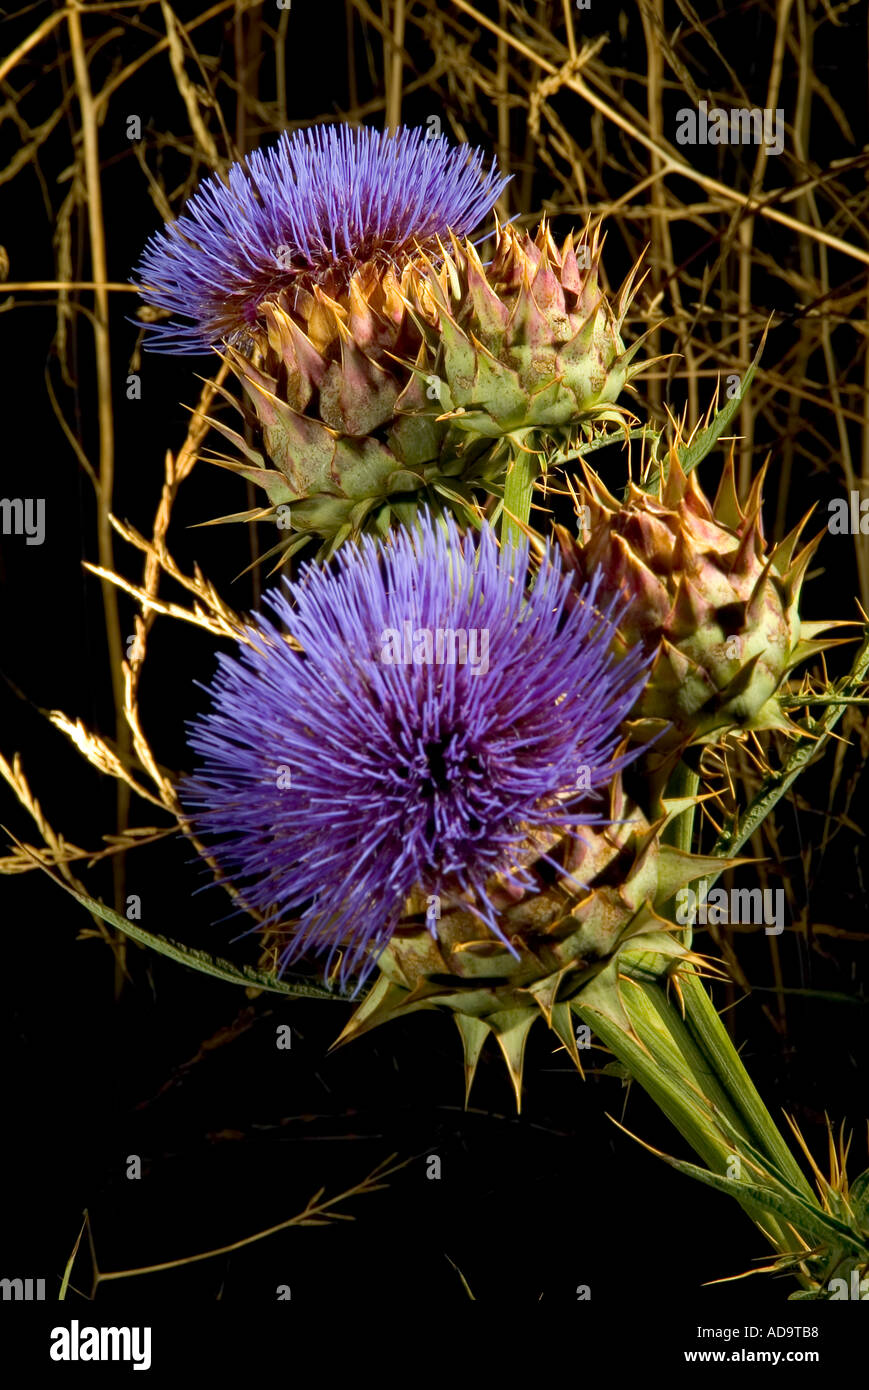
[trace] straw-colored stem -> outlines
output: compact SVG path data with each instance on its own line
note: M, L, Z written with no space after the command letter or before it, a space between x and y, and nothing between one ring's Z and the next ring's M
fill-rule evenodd
M777 204L781 197L780 191L768 195L765 200L755 203L748 194L741 193L731 186L704 174L688 161L673 154L668 146L660 147L630 119L595 93L578 74L564 79L563 86L577 93L595 110L630 138L648 150L659 153L668 172L681 174L710 194L714 194L737 206L840 252L851 259L869 266L869 251L855 244L846 242L821 228L807 225L779 210ZM557 66L509 32L506 39L510 46L549 74L558 72ZM499 26L466 0L452 0L455 6L491 32L499 33Z
M4 79L30 51L45 39L59 24L63 22L64 14L62 10L58 10L40 23L27 37L0 65L0 82Z
M394 0L394 8L392 20L392 36L389 48L389 81L387 97L386 118L387 130L397 130L401 120L402 90L402 80L404 60L405 0Z
M499 14L501 26L497 41L497 110L498 132L498 163L503 174L509 174L511 166L509 103L509 89L510 59L504 30L507 22L507 0L499 0ZM509 185L501 195L497 205L499 215L502 221L509 220Z
M67 16L74 75L81 116L91 262L95 287L94 291L95 311L93 318L98 392L99 446L97 538L100 567L106 571L114 568L113 541L110 521L114 476L114 433L109 316L108 274L105 241L97 123L79 10L73 3L68 3ZM104 579L102 590L112 687L114 697L118 751L123 761L131 746L130 732L124 716L125 691L123 669L124 658L116 590ZM129 786L118 780L116 791L117 834L122 834L128 822L130 798ZM120 906L124 896L124 855L113 857L115 902ZM122 962L116 954L116 990L120 989Z

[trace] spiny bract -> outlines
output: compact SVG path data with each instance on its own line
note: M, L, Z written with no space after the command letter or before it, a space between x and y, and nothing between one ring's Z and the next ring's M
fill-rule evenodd
M262 305L265 333L248 356L227 345L226 356L253 409L247 417L262 448L252 447L218 420L212 422L247 457L247 463L222 462L264 490L272 506L226 520L274 518L283 534L269 555L287 557L314 538L320 542L319 559L324 559L348 538L369 531L385 536L394 521L410 526L420 506L436 512L454 511L464 520L479 518L475 490L486 490L503 472L503 461L492 458L491 440L473 439L437 414L424 390L418 392L409 365L419 350L419 333L405 306L419 267L410 263L399 271L373 264L356 269L345 292L330 296L318 285Z
M544 437L568 446L582 430L614 421L624 423L627 411L613 403L631 378L649 364L633 362L642 338L626 350L619 332L632 297L636 266L612 308L599 285L601 241L597 233L557 248L544 221L534 238L509 226L498 228L494 262L484 269L472 242L451 237L452 256L441 245L438 265L422 255L405 265L400 274L374 266L355 274L344 297L332 298L320 286L263 306L269 344L259 365L230 350L229 358L255 409L269 463L246 448L252 466L236 469L261 486L295 535L276 545L275 553L293 553L312 533L323 540L322 556L363 528L385 533L393 517L408 525L421 502L472 518L486 492L499 492L514 448L536 447Z
M627 412L614 404L630 380L648 364L633 361L643 339L625 349L620 330L632 299L638 266L629 275L613 307L598 283L602 242L597 232L575 240L570 234L559 250L544 219L534 237L509 225L497 228L495 254L490 265L483 266L472 242L451 237L452 251L443 251L443 268L431 268L426 280L415 282L426 346L417 365L417 378L438 381L441 411L468 433L500 439L507 436L520 445L533 430L563 446L574 442L581 430L606 421L623 422Z
M755 480L744 506L737 497L732 454L724 467L714 502L708 502L693 471L685 475L674 443L654 495L631 482L623 502L611 495L594 472L584 467L585 484L575 489L581 533L577 540L563 526L556 529L566 563L583 585L591 574L599 575L606 592L629 600L615 646L623 654L641 647L656 656L649 680L632 715L634 735L645 740L656 736L656 754L692 743L717 741L729 730L793 729L776 696L784 678L797 664L832 644L815 638L832 623L802 621L799 614L800 589L821 535L797 551L798 540L808 516L781 542L769 550L764 538L761 510L764 469Z
M535 891L516 890L504 879L492 878L486 896L499 907L497 937L484 929L472 907L450 898L440 902L413 895L378 962L381 975L338 1039L342 1044L381 1024L415 1011L434 1009L453 1013L463 1042L467 1096L484 1042L493 1034L505 1059L519 1106L526 1039L534 1021L542 1017L579 1066L571 1007L582 1002L584 989L608 970L641 968L657 976L676 963L697 960L660 913L676 891L694 879L734 862L691 855L662 842L664 825L691 805L690 798L664 803L662 815L653 825L625 794L619 775L611 782L604 826L585 826L577 833L529 834L515 856ZM613 990L613 1010L620 1010Z

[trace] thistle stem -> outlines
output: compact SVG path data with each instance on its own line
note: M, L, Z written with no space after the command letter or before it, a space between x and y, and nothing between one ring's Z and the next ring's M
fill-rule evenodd
M687 853L691 851L696 806L692 805L675 817L665 828L662 835L663 841ZM695 771L683 758L673 771L664 794L666 799L678 799L696 796L699 788L699 772Z
M614 1020L579 1006L575 1010L630 1072L714 1175L733 1179L733 1196L780 1254L792 1252L795 1238L783 1221L757 1203L741 1183L744 1160L740 1138L752 1143L754 1136L743 1121L740 1108L727 1093L704 1051L697 1044L690 1028L657 983L633 981L623 996L632 1031L628 1034Z
M692 804L668 823L662 833L662 841L687 854L691 852L693 839L694 822L696 806ZM699 786L699 772L696 771L682 758L672 773L664 794L664 799L676 799L696 797ZM693 927L687 924L679 934L679 938L685 948L690 950L693 940ZM693 883L687 886L691 889L695 888Z
M735 1198L782 1255L793 1253L796 1243L791 1223L753 1198L758 1189L776 1191L817 1211L817 1200L744 1067L698 974L687 964L678 973L680 1007L656 978L640 968L632 971L628 958L622 957L617 986L623 1017L590 987L573 1005L574 1012L587 1023L655 1102L718 1179L725 1178Z
M810 1200L814 1200L812 1190L768 1111L741 1060L725 1027L698 975L691 970L680 973L680 983L685 1004L686 1025L704 1054L713 1066L727 1093L735 1100L758 1146L765 1151L788 1181Z
M504 501L504 511L501 534L502 543L520 546L525 542L525 528L529 522L534 484L540 471L539 456L528 447L522 448L516 447L512 451L505 482Z

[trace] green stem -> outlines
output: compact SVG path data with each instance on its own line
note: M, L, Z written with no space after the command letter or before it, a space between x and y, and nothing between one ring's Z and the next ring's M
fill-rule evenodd
M617 1057L713 1173L726 1176L738 1150L733 1139L723 1130L716 1117L723 1114L736 1132L751 1140L738 1108L724 1090L715 1071L658 983L633 981L622 995L631 1026L630 1034L614 1020L578 1003L573 1009L591 1027L608 1049ZM734 1183L733 1194L746 1212L765 1232L778 1250L789 1249L792 1242L776 1220L757 1206Z
M749 1076L697 972L687 962L678 973L680 1008L658 980L640 967L641 955L628 949L571 1004L576 1014L586 1022L647 1092L708 1166L707 1172L671 1159L673 1166L734 1195L783 1256L794 1252L797 1230L809 1248L848 1251L865 1249L866 1239L840 1223L822 1207ZM832 687L830 707L792 751L782 771L771 775L740 819L719 837L712 854L724 858L736 854L830 737L846 703L858 697L869 668L869 636L868 632L849 675ZM677 849L691 850L694 807L673 818L663 837ZM699 784L694 771L683 761L673 772L665 794L669 798L695 795ZM729 1182L733 1155L738 1155L751 1180ZM808 1289L813 1281L797 1274Z
M661 437L661 430L643 426L626 431L616 429L582 444L574 449L557 451L549 456L548 463L550 467L559 466L585 457L594 452L614 444L624 445L628 441L640 441L651 440L656 446Z
M696 807L692 805L673 819L666 827L662 836L663 842L671 845L687 853L691 852L693 837L694 819ZM664 794L666 799L678 799L697 796L699 787L699 774L682 758L672 773Z
M662 841L686 853L690 853L692 848L696 806L692 804L666 825L662 834ZM664 794L665 799L677 799L696 796L699 788L699 773L682 758L672 773ZM693 926L687 925L679 934L679 940L686 949L690 949L693 941ZM687 886L694 890L695 883ZM674 902L672 913L677 909Z
M776 1166L787 1180L810 1200L814 1200L812 1190L763 1102L702 982L696 973L687 970L680 973L680 984L685 1005L685 1018L687 1027L717 1075L724 1089L738 1107L754 1141Z
M679 977L685 1003L685 1019L658 982L649 977L625 979L620 991L626 1018L622 1023L609 1011L595 1006L593 990L585 991L573 1005L574 1012L591 1027L608 1049L618 1058L714 1174L729 1178L735 1158L748 1165L749 1146L760 1152L778 1176L795 1188L814 1206L817 1201L753 1086L698 976L684 969ZM780 1253L792 1252L795 1238L785 1222L752 1199L750 1186L735 1180L731 1192L749 1216L757 1223Z
M517 547L525 544L525 528L528 524L531 510L533 489L540 471L539 455L531 450L531 438L525 440L527 447L513 449L505 481L504 496L504 511L501 534L502 544L511 542Z

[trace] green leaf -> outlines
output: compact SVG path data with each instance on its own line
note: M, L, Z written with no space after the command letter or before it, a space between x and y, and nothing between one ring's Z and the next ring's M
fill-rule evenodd
M656 456L657 447L662 435L662 431L646 426L631 429L627 431L616 429L567 450L558 450L548 456L547 467L553 467L582 458L601 449L617 443L623 444L627 441L642 440L652 440L652 452Z
M757 1091L704 985L697 974L685 969L679 977L686 1010L686 1026L746 1125L748 1132L755 1140L778 1178L791 1183L799 1194L812 1200L812 1190ZM727 1130L725 1118L719 1117L721 1125ZM745 1144L744 1132L741 1141Z
M695 469L711 451L737 412L756 371L765 343L768 331L768 323L757 351L742 380L737 392L716 414L707 426L696 434L692 441L677 450L680 465L686 475ZM643 486L647 492L657 488L661 473L655 472L649 476Z
M574 1012L628 1070L702 1159L713 1168L723 1168L732 1147L716 1119L716 1107L705 1094L710 1086L719 1105L727 1104L708 1069L698 1064L696 1048L692 1049L688 1037L676 1038L682 1021L674 1009L669 1028L648 997L653 986L629 983L621 994L616 977L604 972L571 1004Z
M790 1224L813 1246L834 1246L858 1257L869 1257L869 1250L849 1229L818 1207L812 1207L778 1183L769 1186L754 1182L746 1182L715 1174L694 1164L665 1155L660 1155L668 1165L716 1190L735 1197L742 1203L749 1203Z
M849 1193L849 1201L860 1223L869 1229L869 1168L862 1173L850 1184Z
M149 932L133 921L128 920L106 905L74 889L39 860L40 867L54 882L90 912L102 919L129 938L181 964L229 983L257 988L289 996L298 996L349 1001L351 996L338 990L331 990L300 977L285 975L279 978L249 965L238 965L158 934ZM6 831L15 844L24 849L10 832Z
M73 1268L78 1252L81 1240L88 1222L88 1213L87 1208L84 1212L83 1222L71 1253L64 1269L60 1290L58 1296L58 1301L65 1301Z
M830 706L804 739L796 744L781 771L767 777L757 794L734 826L719 837L712 849L712 856L724 858L735 855L750 838L805 767L819 755L845 709L844 703ZM836 695L850 695L863 686L869 665L869 628L866 628L863 642L855 658L850 674L835 685ZM710 889L714 881L714 877L709 884Z

